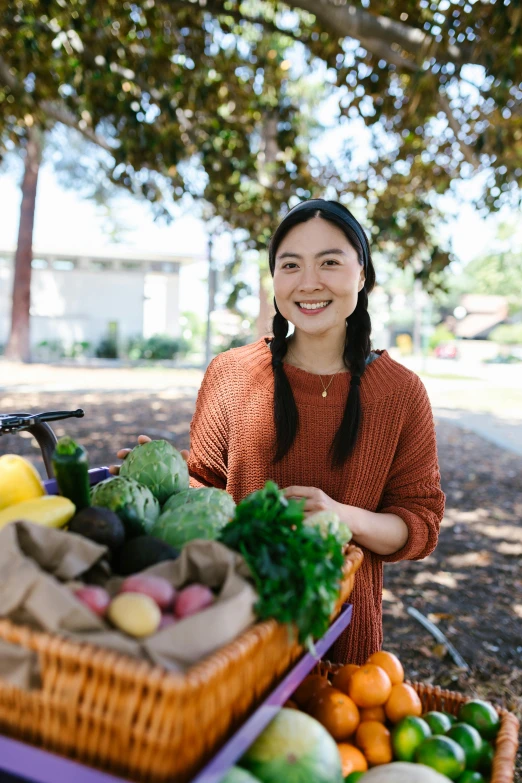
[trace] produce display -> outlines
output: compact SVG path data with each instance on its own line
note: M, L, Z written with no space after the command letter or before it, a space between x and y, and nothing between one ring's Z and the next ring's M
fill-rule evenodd
M320 776L299 777L303 770L310 770L310 756L318 746L322 749L331 747L316 739L311 724L302 725L302 716L306 715L324 729L335 743L342 770L341 780L351 783L362 781L409 783L440 783L451 781L459 783L485 783L490 773L494 739L499 728L499 715L491 704L478 700L467 701L456 716L434 711L423 714L421 701L414 688L404 682L404 671L399 659L392 653L381 651L371 656L366 664L360 666L349 664L339 668L330 679L318 674L310 674L295 691L282 718L273 722L242 759L240 765L252 772L263 783L275 783L276 779L293 780L284 767L292 759L291 768L298 771L295 780L323 780ZM278 735L280 722L284 721L286 741ZM327 781L338 780L334 772ZM293 736L302 740L291 743Z
M206 621L199 613L220 610L220 591L210 579L187 577L184 562L194 541L204 539L249 570L251 582L243 582L251 593L248 624L252 622L256 589L255 617L295 625L300 641L313 651L313 642L326 632L338 597L344 561L343 549L351 539L351 530L332 512L320 512L304 518L303 500L289 499L271 480L237 504L226 491L214 488L189 488L188 468L180 453L163 439L134 447L122 465L119 474L90 488L86 450L70 438L59 439L52 460L60 495L48 496L34 466L17 455L0 456L0 528L20 520L51 528L60 528L102 547L106 576L97 583L68 582L68 600L88 608L92 620L128 645L140 646L166 639L168 647L179 629ZM375 652L363 665L347 664L326 675L313 672L300 683L289 701L220 783L382 783L488 783L500 718L491 703L470 699L455 715L441 711L425 712L415 689L407 683L400 660L390 652ZM171 563L181 555L182 577L175 581Z

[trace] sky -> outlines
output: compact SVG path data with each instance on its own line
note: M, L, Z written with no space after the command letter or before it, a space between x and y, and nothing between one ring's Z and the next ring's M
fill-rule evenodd
M34 236L34 246L49 250L72 252L76 250L94 250L105 246L110 242L104 228L106 217L94 203L81 197L76 191L61 187L49 163L41 167L38 189ZM192 215L184 214L169 225L154 221L149 205L124 194L115 201L114 214L126 229L121 236L121 243L136 250L163 253L186 253L205 260L207 251L207 233L204 223ZM505 213L485 218L477 213L469 204L462 205L447 199L448 212L453 216L441 230L441 238L452 243L453 253L464 263L493 247L499 222L510 219L511 215ZM15 160L4 170L0 170L0 249L15 248L19 222L21 165ZM202 261L182 267L180 281L180 295L182 303L190 297L191 309L205 318L207 300L206 287L207 262ZM315 144L314 151L320 159L327 155L335 157L348 136L352 136L355 145L364 156L364 129L354 124L350 127L336 125L333 114L330 126ZM216 241L214 253L218 262L227 260L231 253L230 235L225 235ZM257 271L252 269L249 282L255 286L257 281ZM252 297L251 306L255 308L255 301Z

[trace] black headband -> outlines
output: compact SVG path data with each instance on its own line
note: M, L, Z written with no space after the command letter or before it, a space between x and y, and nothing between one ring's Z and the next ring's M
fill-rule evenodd
M318 209L324 212L334 214L339 217L349 226L350 226L357 236L361 245L363 254L363 261L365 274L367 273L369 261L369 245L367 237L361 225L347 208L337 202L321 199L312 199L301 202L290 210L287 216L303 209Z

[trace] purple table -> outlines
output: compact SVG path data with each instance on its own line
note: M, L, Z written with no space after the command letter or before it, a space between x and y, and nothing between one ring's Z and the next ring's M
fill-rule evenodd
M117 783L132 783L121 778L116 777L24 743L0 736L0 783L21 779L35 783ZM309 672L313 669L317 661L311 654L306 652L272 692L199 773L191 783L219 783L227 771L242 755L273 718ZM350 623L352 615L352 604L345 604L339 616L330 627L325 635L316 643L317 656L321 658ZM20 776L14 778L9 775Z

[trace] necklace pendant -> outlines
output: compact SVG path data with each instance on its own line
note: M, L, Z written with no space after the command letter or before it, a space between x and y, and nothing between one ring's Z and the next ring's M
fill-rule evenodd
M325 389L322 393L322 397L325 398L327 397L327 392Z

